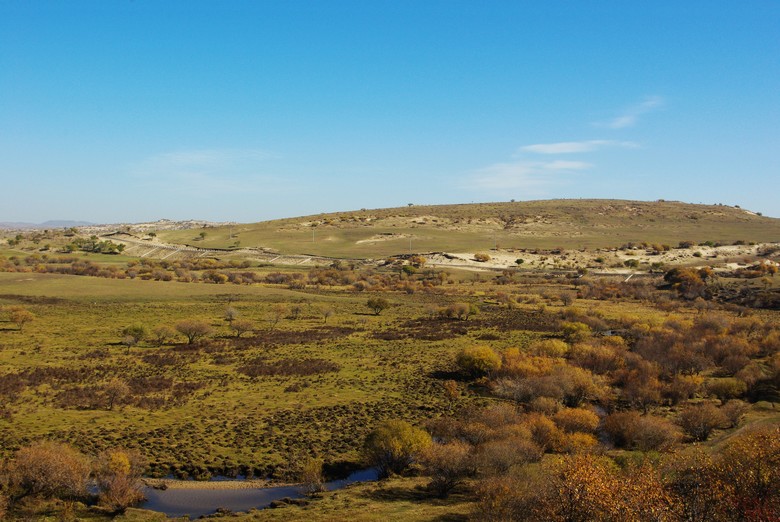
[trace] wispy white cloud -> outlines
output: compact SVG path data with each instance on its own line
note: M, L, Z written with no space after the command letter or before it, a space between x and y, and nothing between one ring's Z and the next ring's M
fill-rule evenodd
M487 191L498 191L506 189L523 190L526 195L533 196L543 195L552 187L566 183L566 176L575 172L592 168L591 164L578 161L570 161L557 160L548 162L536 162L526 161L498 163L485 167L474 172L467 182L468 188Z
M240 192L254 192L262 187L265 191L272 184L277 184L281 181L263 172L264 168L263 162L274 157L271 153L258 149L202 149L174 151L158 154L145 159L130 168L134 177L151 188L160 190L204 194L224 194Z
M665 102L661 96L649 96L639 103L630 107L618 116L606 122L598 122L593 125L600 127L605 127L613 129L619 129L634 126L642 115L649 113L663 106Z
M540 154L565 154L591 152L599 149L611 147L632 148L640 147L637 143L628 141L602 140L586 140L584 141L577 141L537 144L524 146L520 148L520 152L528 152Z

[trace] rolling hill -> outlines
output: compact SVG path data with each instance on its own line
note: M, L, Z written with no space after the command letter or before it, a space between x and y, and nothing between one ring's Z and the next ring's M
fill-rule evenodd
M711 242L729 244L736 242L780 242L780 219L766 217L737 207L722 205L703 205L659 200L652 202L618 200L582 199L402 207L383 209L366 209L228 226L208 227L196 230L166 230L157 232L162 242L206 248L260 248L287 254L305 254L349 258L374 258L412 252L473 252L492 249L554 248L569 249L618 247L628 242L677 245L680 241Z

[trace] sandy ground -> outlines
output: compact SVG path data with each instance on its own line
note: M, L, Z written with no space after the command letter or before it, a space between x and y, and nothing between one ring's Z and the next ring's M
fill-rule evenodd
M475 253L460 253L434 254L426 256L428 266L443 268L450 267L477 270L495 270L518 267L522 269L571 269L584 268L601 273L627 274L647 270L655 263L666 265L708 265L720 270L733 270L755 262L758 251L764 247L780 246L776 244L758 244L754 245L735 245L715 247L697 246L686 249L674 249L664 252L657 253L644 249L621 250L615 249L582 250L566 250L556 254L545 253L541 251L502 250L502 249L483 252L490 256L490 261L480 262L474 259ZM629 260L637 260L640 264L638 268L625 267L624 263ZM516 264L517 259L523 259L523 264Z

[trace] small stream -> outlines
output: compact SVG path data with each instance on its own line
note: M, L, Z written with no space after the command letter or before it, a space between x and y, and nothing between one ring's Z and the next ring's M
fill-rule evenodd
M170 517L179 517L188 515L192 518L215 513L219 508L225 508L235 512L247 511L254 508L265 508L272 502L284 498L302 498L304 494L300 486L288 486L250 489L209 489L205 486L201 488L173 489L161 490L147 487L142 490L147 500L138 507L163 513ZM330 491L339 489L353 483L378 480L378 473L376 469L370 468L354 472L344 479L332 481L325 484L326 490Z

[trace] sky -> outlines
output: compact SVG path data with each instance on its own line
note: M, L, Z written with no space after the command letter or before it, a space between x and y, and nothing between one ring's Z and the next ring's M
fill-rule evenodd
M336 211L395 206L561 198L661 199L734 205L780 218L780 3L776 0L727 1L469 0L304 0L253 1L145 0L0 1L0 221L82 220L106 223L193 219L248 222Z

